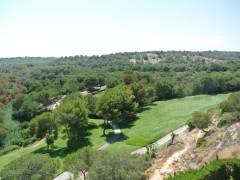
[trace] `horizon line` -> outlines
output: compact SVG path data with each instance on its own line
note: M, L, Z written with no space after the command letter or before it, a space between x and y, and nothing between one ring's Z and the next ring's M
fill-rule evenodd
M59 58L81 56L87 57L100 56L98 57L104 56L117 54L134 53L139 53L156 52L223 52L240 53L240 50L146 50L142 51L121 51L109 53L97 54L81 54L69 55L53 56L55 55L47 56L28 56L30 55L22 56L1 56L0 59L21 58Z

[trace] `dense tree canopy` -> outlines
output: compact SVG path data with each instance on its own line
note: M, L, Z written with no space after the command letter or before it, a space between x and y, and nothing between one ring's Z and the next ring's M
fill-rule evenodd
M53 113L49 112L45 112L47 113L43 113L40 115L35 117L30 123L30 132L32 136L36 136L38 138L42 138L46 137L46 142L48 146L49 147L53 146L54 142L54 140L56 140L58 136L58 129L56 120Z
M156 84L156 95L159 101L160 100L167 99L175 97L174 87L173 84L168 81L158 81Z
M131 180L135 180L144 179L144 172L147 167L148 167L148 162L143 158L145 157L140 157L122 154L115 155L107 153L101 153L97 156L96 156L95 160L89 171L89 179L94 180L114 180L118 179Z
M71 146L76 146L80 144L84 140L87 130L88 119L87 116L87 104L83 97L82 98L80 94L73 94L65 99L58 109L56 110L56 114L61 124L65 127L64 131L68 138L69 138L68 145Z
M104 120L104 126L103 133L105 136L105 132L106 126L108 121L111 121L115 123L126 122L128 122L135 118L136 112L136 103L134 100L134 96L132 91L130 87L124 86L119 86L119 87L108 89L101 98L99 104L99 112L100 116L102 116Z

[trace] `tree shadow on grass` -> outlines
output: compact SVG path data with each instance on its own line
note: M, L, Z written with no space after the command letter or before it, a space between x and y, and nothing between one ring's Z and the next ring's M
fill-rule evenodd
M47 144L46 146L36 150L32 153L39 154L47 154L54 158L57 157L63 158L69 154L74 152L78 150L83 147L90 146L93 144L89 141L89 138L88 138L91 134L90 130L98 128L99 126L93 123L90 123L88 126L88 130L85 135L85 137L81 139L79 143L72 147L68 147L68 146L60 148L59 148L56 146L54 146L54 148L50 150L47 148Z
M105 137L105 141L110 144L114 144L114 143L123 141L128 139L128 136L125 135L121 133L119 134L115 134L112 132L108 133Z
M110 144L112 144L116 142L119 142L124 141L128 139L128 136L124 135L126 134L120 133L122 134L113 135L113 133L111 134L110 132L106 137L106 141Z
M144 112L142 111L147 111L152 109L154 105L155 106L158 104L154 103L149 104L151 105L140 107L137 111L137 115L129 120L128 121L124 121L119 124L120 129L125 129L130 128L134 126L135 126L135 121L136 121L140 118L138 114Z
M94 123L90 122L88 125L88 132L93 129L95 129L99 127L99 126Z
M130 119L123 121L120 123L119 122L119 127L121 130L124 129L133 128L131 127L135 126L135 120L136 122L139 118L139 116L137 115L135 116Z
M152 103L147 106L140 107L138 110L138 113L140 113L144 111L150 110L151 109L155 106L157 106L157 104L153 102L154 103Z
M67 156L67 155L72 153L83 147L88 146L92 145L91 144L91 143L88 138L83 138L80 143L73 147L67 147L67 146L62 148L56 149L56 147L52 149L48 149L47 146L41 148L34 151L32 152L35 154L47 154L51 157L55 158L58 157L63 158Z

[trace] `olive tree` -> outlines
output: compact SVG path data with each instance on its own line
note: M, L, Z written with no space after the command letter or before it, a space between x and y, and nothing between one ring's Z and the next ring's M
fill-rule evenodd
M208 126L211 124L211 120L208 114L204 112L194 112L192 115L191 119L188 122L189 127L191 128L195 128L195 127L200 129L205 132L206 132L205 129L209 127Z
M94 158L94 154L93 150L89 147L84 147L86 148L81 149L78 151L74 153L67 156L64 162L64 165L65 169L70 171L74 173L75 176L78 176L80 171L83 175L84 180L86 179L86 175L93 163Z

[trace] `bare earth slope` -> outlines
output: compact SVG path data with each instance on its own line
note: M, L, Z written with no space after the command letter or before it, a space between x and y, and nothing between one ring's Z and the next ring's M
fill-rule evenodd
M159 152L153 164L146 172L148 179L153 180L161 180L165 178L170 175L172 175L177 172L193 168L201 167L213 160L218 156L220 158L225 158L240 157L240 123L235 123L228 127L221 128L217 128L218 117L217 113L212 116L213 120L213 123L209 129L208 135L197 129L190 132L184 132L177 138L175 144ZM204 146L196 148L197 139L204 136L207 142Z

